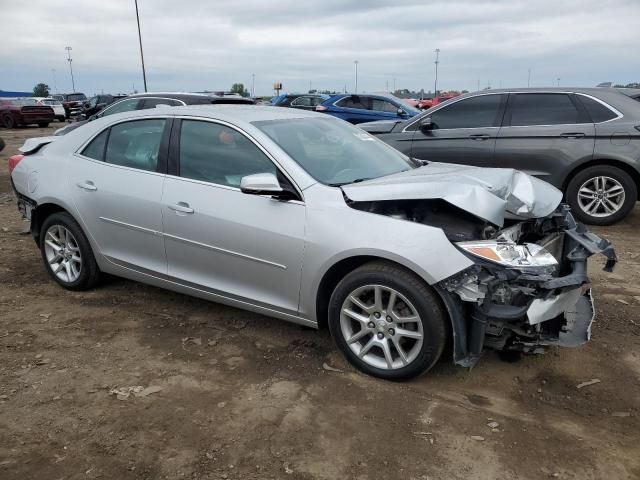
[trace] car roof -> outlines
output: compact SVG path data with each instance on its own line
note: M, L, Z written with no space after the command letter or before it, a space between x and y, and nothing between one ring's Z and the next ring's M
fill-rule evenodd
M237 105L231 104L211 104L207 105L195 105L164 107L158 107L150 109L144 109L126 113L128 117L136 117L151 116L161 114L168 114L172 116L196 116L229 121L232 123L248 123L258 121L281 120L307 118L332 118L325 115L318 113L301 109L293 109L270 106L258 106L242 104ZM124 114L114 114L114 117Z

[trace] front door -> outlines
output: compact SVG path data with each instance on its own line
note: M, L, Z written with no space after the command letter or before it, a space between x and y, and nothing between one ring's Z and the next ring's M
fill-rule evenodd
M423 160L471 165L484 167L493 166L494 151L502 117L506 95L500 94L485 94L462 99L436 110L430 116L432 124L430 129L416 128L413 137L411 156Z
M176 174L167 176L163 194L165 243L168 261L168 274L183 283L205 288L208 292L293 314L297 313L304 239L305 207L301 201L279 201L267 196L244 194L238 189L243 176L258 173L277 173L276 167L263 150L235 128L209 121L184 119L177 125L179 132L171 149L172 160L178 167Z
M162 219L161 196L165 176L158 162L165 123L165 119L145 119L118 123L106 129L97 136L74 158L73 165L69 170L69 187L73 193L73 198L86 232L90 235L102 254L111 260L129 267L160 273L166 273L166 258L162 236Z

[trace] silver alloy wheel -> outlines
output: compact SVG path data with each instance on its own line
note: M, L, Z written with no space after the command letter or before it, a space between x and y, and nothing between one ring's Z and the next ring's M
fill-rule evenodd
M351 292L342 304L340 315L340 325L342 335L352 352L370 366L388 370L395 370L411 364L418 356L424 339L422 322L416 309L407 298L393 288L380 285L365 285Z
M621 209L625 201L625 191L623 185L617 180L611 177L605 176L598 176L587 180L581 186L578 191L578 206L586 213L594 217L606 217L615 213Z
M54 224L46 231L44 241L45 255L50 267L55 275L61 280L68 283L74 282L79 278L82 267L82 259L79 246L71 231L59 224Z

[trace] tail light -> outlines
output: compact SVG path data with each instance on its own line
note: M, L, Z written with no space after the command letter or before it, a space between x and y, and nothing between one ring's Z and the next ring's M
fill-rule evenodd
M24 157L24 155L18 154L10 157L8 163L9 170L9 174L11 174L18 164Z
M328 107L321 105L319 105L314 109L318 112L323 112L328 110Z

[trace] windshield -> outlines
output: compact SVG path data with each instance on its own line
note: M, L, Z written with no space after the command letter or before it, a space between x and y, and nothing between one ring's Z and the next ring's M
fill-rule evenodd
M252 123L266 134L309 173L313 178L327 185L336 186L389 175L417 167L409 158L355 126L330 118L297 118L282 120L258 121Z
M86 96L84 94L80 93L76 94L71 94L67 95L67 101L81 101L86 100Z

